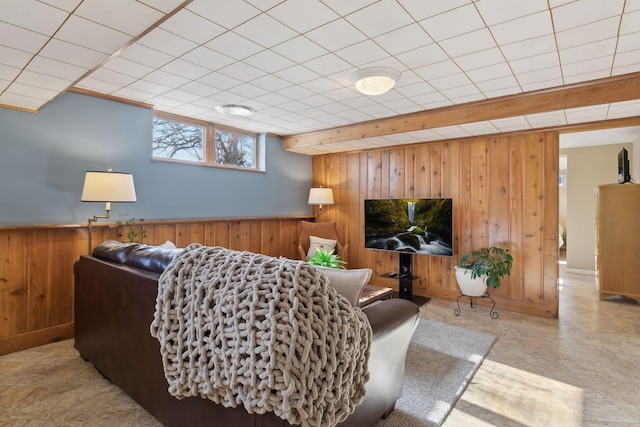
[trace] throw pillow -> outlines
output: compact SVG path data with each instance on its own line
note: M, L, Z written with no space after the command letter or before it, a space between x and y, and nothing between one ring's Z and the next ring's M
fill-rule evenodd
M364 288L368 282L372 274L372 270L368 268L356 269L340 269L318 266L314 266L317 270L328 278L330 285L334 287L338 293L347 299L351 303L353 307L357 307L361 295Z
M171 241L170 240L166 240L165 242L157 246L161 248L171 249L175 249L177 248L175 244Z
M335 249L337 241L335 240L327 239L314 236L309 236L310 244L309 249L307 255L307 259L313 257L318 249L321 249L328 252Z

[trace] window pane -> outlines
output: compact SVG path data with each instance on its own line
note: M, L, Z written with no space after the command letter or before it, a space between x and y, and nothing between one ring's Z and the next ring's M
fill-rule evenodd
M204 127L162 119L154 116L153 123L153 157L160 158L166 158L189 161L201 162L205 162L205 129Z
M250 168L255 168L256 150L256 141L255 137L226 131L215 130L215 162L219 164L236 166Z

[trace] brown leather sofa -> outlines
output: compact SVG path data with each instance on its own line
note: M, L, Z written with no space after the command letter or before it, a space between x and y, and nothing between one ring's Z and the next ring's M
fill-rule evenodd
M75 266L75 346L83 358L89 361L108 379L119 387L162 423L167 426L235 426L278 427L291 425L271 413L250 415L244 408L226 408L211 401L197 397L177 399L168 393L158 341L150 335L150 325L153 318L159 276L178 250L135 244L99 245L92 257L82 256ZM382 417L389 416L401 394L406 352L419 318L417 305L405 300L393 299L377 302L363 309L373 328L373 336L369 362L370 378L366 385L367 393L364 400L340 426L370 426Z

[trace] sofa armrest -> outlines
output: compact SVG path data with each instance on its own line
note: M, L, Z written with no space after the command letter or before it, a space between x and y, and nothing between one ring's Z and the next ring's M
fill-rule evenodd
M371 349L368 364L370 378L366 385L366 396L362 403L356 407L355 411L344 424L338 426L357 426L372 425L392 411L395 405L396 400L401 396L404 373L405 359L410 342L419 320L419 309L417 305L407 300L393 299L378 301L362 309L368 318L373 330Z

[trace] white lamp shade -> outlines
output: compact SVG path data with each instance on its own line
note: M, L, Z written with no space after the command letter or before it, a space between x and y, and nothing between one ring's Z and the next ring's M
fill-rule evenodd
M86 202L135 202L137 201L134 183L132 174L128 173L100 171L87 171L85 177L81 201Z
M311 188L309 193L308 204L313 205L330 205L334 204L333 192L331 188L324 188Z

